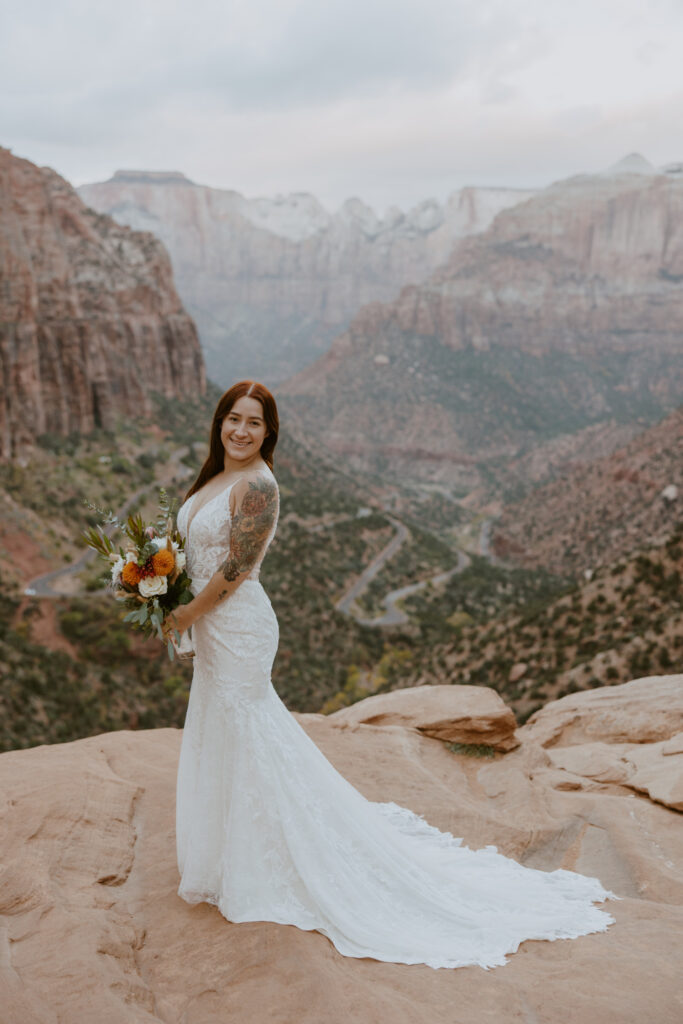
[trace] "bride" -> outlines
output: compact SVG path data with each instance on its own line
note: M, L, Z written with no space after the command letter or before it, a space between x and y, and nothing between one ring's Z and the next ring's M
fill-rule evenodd
M261 384L244 380L232 386L219 400L212 422L209 454L177 515L185 546L194 599L165 619L164 632L192 630L195 660L177 774L176 830L180 896L189 903L210 902L231 922L272 921L322 932L344 956L441 968L502 966L523 940L572 938L606 929L615 919L593 903L616 897L596 879L561 868L550 872L528 868L498 853L495 845L474 851L398 804L369 801L334 768L283 704L271 682L271 670L278 644L278 621L259 577L259 568L277 527L280 492L272 469L279 417L273 395Z

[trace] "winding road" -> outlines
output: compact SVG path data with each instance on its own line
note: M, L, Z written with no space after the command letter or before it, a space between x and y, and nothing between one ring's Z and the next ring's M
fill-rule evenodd
M395 518L387 516L397 531L395 535L383 549L376 555L356 581L334 605L337 610L352 617L361 625L372 627L378 627L402 625L410 621L408 615L398 607L398 602L409 595L415 593L429 585L437 586L447 581L451 576L464 570L471 562L470 557L462 550L457 551L457 563L453 568L412 584L405 585L390 592L381 600L386 610L382 615L372 618L365 617L354 608L355 601L364 593L370 583L388 560L394 556L411 533L404 524Z
M493 564L497 564L499 560L490 550L490 536L492 527L494 522L493 518L488 518L482 522L479 541L479 553Z
M395 555L410 534L404 524L388 515L397 532L383 549L379 552L352 586L335 604L336 609L352 617L360 624L371 627L378 627L404 625L410 621L409 616L397 605L402 599L430 585L437 586L444 583L452 576L463 571L471 562L470 556L463 550L457 550L457 564L449 570L438 573L424 580L392 590L382 600L382 604L386 610L382 615L371 618L364 617L354 605L356 600L361 596L386 562ZM489 540L493 519L488 517L481 525L479 540L479 554L493 562L497 561L489 549Z
M457 551L458 560L456 566L447 571L441 572L424 580L398 588L390 592L382 599L382 603L386 610L381 616L371 618L355 617L360 624L372 627L403 625L410 621L409 617L403 610L398 607L398 602L404 598L430 585L437 586L445 582L452 576L464 570L471 560L465 552Z
M353 612L352 607L357 598L366 590L369 584L379 572L387 561L396 554L406 540L410 536L410 532L404 524L390 516L387 517L397 532L384 548L376 555L366 567L361 575L341 598L335 604L335 608L344 614L351 615L359 621L363 621Z

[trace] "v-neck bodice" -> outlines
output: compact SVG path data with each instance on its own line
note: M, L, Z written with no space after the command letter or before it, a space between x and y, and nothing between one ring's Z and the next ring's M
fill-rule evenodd
M241 477L239 477L193 511L195 500L200 491L196 492L185 501L179 510L177 519L179 532L184 539L188 573L192 580L192 593L197 594L219 568L229 553L231 525L230 492ZM259 579L259 570L267 549L276 532L279 510L279 497L278 493L278 508L272 528L262 550L260 558L246 579ZM275 477L267 466L254 472L268 476L275 483Z
M194 511L193 510L196 503L195 499L199 496L200 492L198 491L191 495L187 502L188 508L188 513L186 519L186 533L189 536L193 521L202 511L218 498L228 493L237 481L233 481L212 497L207 500Z

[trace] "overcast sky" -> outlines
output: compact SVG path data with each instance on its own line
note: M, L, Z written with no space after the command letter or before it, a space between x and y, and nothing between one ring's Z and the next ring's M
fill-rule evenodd
M308 190L332 210L349 196L360 196L381 211L391 203L406 207L430 196L441 199L464 184L538 186L581 171L598 171L635 150L657 165L683 159L683 0L262 0L58 0L3 0L0 12L0 144L37 163L50 165L74 184L107 179L117 169L180 170L199 183L237 190L251 196Z

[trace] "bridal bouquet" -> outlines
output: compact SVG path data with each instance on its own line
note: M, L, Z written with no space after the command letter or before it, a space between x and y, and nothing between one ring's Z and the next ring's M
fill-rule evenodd
M106 512L87 501L87 506L99 515L104 523L122 532L126 539L124 547L115 547L107 532L100 526L92 527L82 534L86 544L110 563L111 579L110 585L116 597L130 611L123 618L148 637L156 635L163 641L162 623L166 616L180 605L189 603L192 599L191 580L185 569L184 542L175 525L176 499L170 504L165 489L160 488L159 516L151 523L145 523L139 514L131 515L123 523L111 512ZM181 657L191 657L193 652L184 634L182 640L177 630L167 644L169 657L173 661L175 652Z

